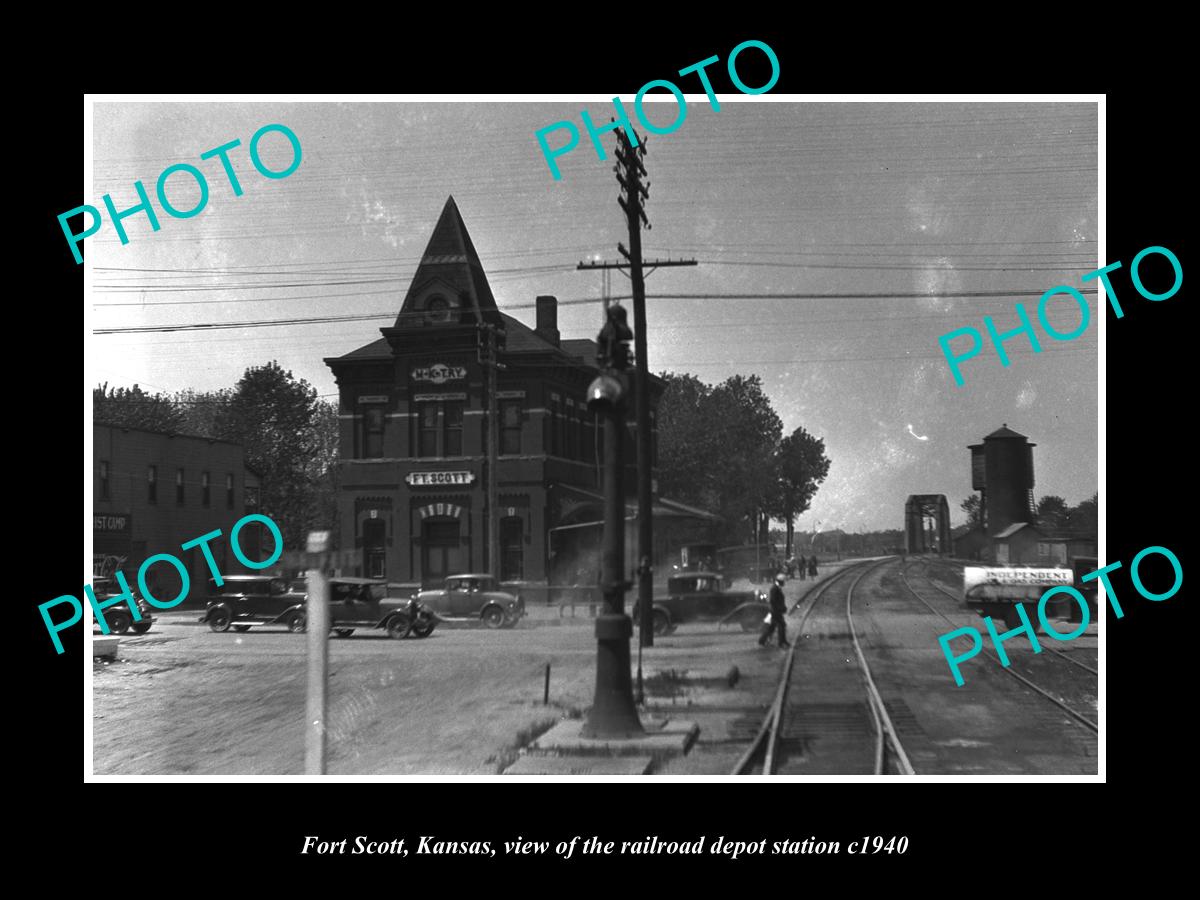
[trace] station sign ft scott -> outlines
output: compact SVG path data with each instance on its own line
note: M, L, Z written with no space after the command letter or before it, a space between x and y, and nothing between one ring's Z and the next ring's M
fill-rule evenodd
M406 482L411 486L456 485L474 483L474 474L469 471L427 471L425 472L412 472L405 476Z

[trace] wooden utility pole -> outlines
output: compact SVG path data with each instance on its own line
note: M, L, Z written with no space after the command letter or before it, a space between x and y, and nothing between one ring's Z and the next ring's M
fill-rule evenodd
M696 266L697 260L664 260L642 261L641 228L650 226L642 205L648 194L649 183L643 185L641 180L647 173L642 161L646 152L645 139L640 136L638 146L634 149L623 129L618 129L615 173L624 194L617 199L626 215L630 246L629 251L619 242L618 249L628 262L580 262L576 269L617 269L623 272L627 269L632 283L636 372L634 388L637 432L638 504L638 596L640 628L639 648L653 645L653 593L652 456L644 278L643 266L649 266L652 273L658 267ZM639 651L638 686L639 701L643 694Z

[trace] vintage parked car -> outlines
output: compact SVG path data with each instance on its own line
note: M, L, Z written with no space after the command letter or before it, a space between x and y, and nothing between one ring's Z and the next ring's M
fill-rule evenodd
M330 609L330 625L333 633L340 637L349 637L358 628L384 629L390 637L398 639L413 636L420 638L428 637L436 627L438 617L414 596L401 597L389 596L389 585L381 579L353 577L336 577L330 579L331 602ZM301 618L297 630L306 631L305 605L303 600L293 609Z
M140 620L135 622L126 604L118 604L104 609L103 614L111 634L125 634L131 630L136 634L143 634L149 631L155 619L152 614L152 608L144 598L131 586L130 590L141 616ZM123 593L113 576L101 576L93 579L92 589L97 601L102 602ZM99 629L98 620L95 627Z
M727 592L723 576L712 572L689 572L668 578L667 596L654 598L652 612L654 634L667 634L681 623L695 621L716 621L722 624L737 621L746 632L759 629L769 610L766 593L758 591ZM639 607L635 602L633 616L635 624L640 624Z
M444 588L422 590L417 595L418 602L432 610L440 619L466 621L480 620L489 628L514 627L525 612L524 602L519 596L499 590L496 579L489 574L463 574L446 578Z
M286 579L278 577L247 575L222 575L223 584L218 587L213 579L209 579L209 594L204 615L199 619L215 632L226 632L232 626L237 632L247 632L253 625L272 624L284 625L292 631L302 631L304 626L303 606L305 595L302 589L298 590Z

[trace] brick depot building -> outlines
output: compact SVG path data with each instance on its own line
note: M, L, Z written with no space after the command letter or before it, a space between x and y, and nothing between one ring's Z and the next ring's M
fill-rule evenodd
M340 388L340 446L338 512L342 550L356 550L354 573L401 582L438 583L445 575L471 571L495 571L503 580L558 584L595 582L593 556L599 539L602 504L597 427L583 400L596 371L594 340L560 338L555 297L537 297L535 329L499 311L480 261L452 197L444 207L393 326L381 329L382 338L340 357L326 358ZM496 474L499 559L494 567L488 559L487 457L488 374L485 326L497 327L496 401L498 428ZM656 556L665 559L687 540L705 539L716 517L660 498L655 501ZM635 496L633 410L626 445L628 495ZM664 384L655 377L650 385L655 407Z
M199 546L183 552L180 545L219 528L223 536L209 543L220 571L239 574L250 571L238 563L227 541L233 525L247 513L259 512L260 478L245 465L243 446L226 441L99 424L93 425L93 574L107 574L118 567L136 589L137 570L146 558L161 553L172 554L186 565L191 581L188 602L203 602L210 571ZM264 559L274 547L271 537L259 523L249 523L239 533L239 546L250 559ZM169 563L157 562L148 572L156 597L169 601L178 594L181 582L177 572Z

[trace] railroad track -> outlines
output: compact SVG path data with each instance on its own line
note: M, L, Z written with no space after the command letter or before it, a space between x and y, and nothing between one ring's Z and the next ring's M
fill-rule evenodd
M1044 650L1093 675L1098 677L1098 671L1065 653L1043 645ZM928 583L936 590L945 595L955 602L956 606L961 604L961 598L953 592L943 587L927 575L923 575ZM931 567L930 562L922 559L927 568Z
M784 661L776 695L755 737L732 770L733 775L750 774L761 759L760 773L766 775L775 774L779 761L779 748L788 712L787 697L800 635L813 610L835 584L846 584L845 614L859 670L862 677L875 734L874 759L874 774L885 774L889 759L894 760L898 773L911 775L915 773L876 685L856 632L853 615L853 591L864 576L895 558L889 558L855 564L830 577L790 609L791 614L806 600L807 605L796 628L796 635Z
M985 647L981 651L1007 674L1060 708L1078 723L1098 734L1098 724L1028 678L1015 671L1011 666L1004 666L999 657ZM902 581L910 594L934 614L956 628L961 626L955 622L931 604L914 589L908 579L905 565L901 564L899 571ZM1043 649L1094 675L1098 674L1096 670L1050 647L1043 647ZM949 591L937 584L927 575L923 575L927 582L937 590L959 603L959 598ZM928 561L922 561L928 568Z

